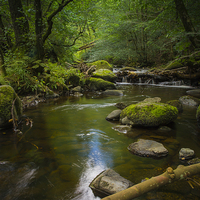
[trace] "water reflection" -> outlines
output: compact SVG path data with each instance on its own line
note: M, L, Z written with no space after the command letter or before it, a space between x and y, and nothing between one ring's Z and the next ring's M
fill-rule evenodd
M88 187L89 185L96 176L104 170L107 169L106 162L106 152L103 152L102 147L101 149L102 143L100 140L104 140L108 141L109 140L108 136L106 136L104 132L96 129L89 129L85 134L81 134L78 136L85 137L83 136L91 137L89 143L90 151L89 149L88 159L86 163L83 171L76 189L75 193L76 197L75 197L71 200L89 200L87 199L93 200L93 199L97 200L101 199L98 197L94 197L92 190ZM108 155L107 159L108 159L112 160Z

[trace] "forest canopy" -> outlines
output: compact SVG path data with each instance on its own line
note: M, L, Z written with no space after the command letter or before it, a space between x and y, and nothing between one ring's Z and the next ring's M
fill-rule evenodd
M27 65L32 71L30 75L37 76L45 71L43 63L48 62L69 65L82 62L93 62L97 60L106 60L112 64L122 66L120 65L147 67L158 66L163 64L180 56L187 55L199 49L200 43L200 14L199 16L200 5L198 1L192 0L168 0L164 1L158 0L96 0L59 0L55 1L45 0L0 0L0 41L1 71L4 76L14 69L17 70L16 63L26 67L23 71L27 71Z

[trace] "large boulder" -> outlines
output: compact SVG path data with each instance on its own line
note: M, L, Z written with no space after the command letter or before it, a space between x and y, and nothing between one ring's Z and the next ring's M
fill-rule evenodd
M107 81L114 82L116 81L117 77L111 70L107 69L100 69L95 71L94 71L92 75L94 77L98 78L102 78L102 79Z
M163 157L168 155L168 150L160 143L152 140L148 140L140 139L138 141L133 143L129 145L128 150L132 153L136 155L142 156L145 157L151 157L158 158Z
M102 90L104 91L108 89L116 89L116 87L114 83L107 81L104 80L100 78L94 78L90 77L92 78L88 78L85 83L89 88L92 91Z
M21 101L18 96L15 92L13 88L10 86L6 85L2 85L1 87L0 85L0 128L5 128L12 124L13 123L8 121L11 119L12 119L12 112L11 112L13 103L14 101L13 113L16 120L17 118L17 120L21 117L23 110L22 104Z
M98 175L91 183L89 187L90 187L95 195L101 197L101 198L118 192L126 189L134 185L133 184L133 183L119 175L118 173L111 169L107 169Z
M146 103L140 102L142 103L133 104L127 107L123 110L122 111L120 116L120 120L122 124L126 124L134 126L154 127L162 125L166 125L168 124L177 118L178 112L177 108L173 106L167 104L161 103Z
M196 114L197 121L199 128L200 126L200 105L197 109Z

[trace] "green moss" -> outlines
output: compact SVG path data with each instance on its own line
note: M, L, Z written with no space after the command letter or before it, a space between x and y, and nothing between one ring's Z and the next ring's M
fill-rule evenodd
M161 103L140 103L136 104L133 104L124 109L121 114L120 117L122 119L127 116L129 120L131 120L135 125L152 126L157 126L163 124L167 124L173 120L176 119L178 112L177 108L167 104Z
M93 77L101 78L108 81L114 82L115 81L117 77L111 70L107 69L100 69L94 72L93 73Z
M21 116L22 114L22 106L21 102L19 98L16 94L12 87L5 85L1 86L0 87L0 111L1 115L0 118L1 123L8 122L9 119L11 119L11 114L12 104L15 99L16 98L14 110L14 114L17 119L17 116Z
M137 70L133 67L122 67L124 68L120 69L120 71L128 71L126 70L131 71L135 71Z
M106 81L100 78L88 78L85 83L90 89L91 90L101 90L112 89L116 89L115 85L113 85L115 84L108 81Z
M113 68L107 61L103 60L100 60L96 61L92 63L87 63L88 67L89 66L95 65L97 70L100 69L106 69L113 70Z
M182 112L183 110L181 102L178 100L173 100L166 102L166 103L177 108L179 112Z
M175 69L183 67L183 66L180 62L176 61L174 62L173 62L166 66L168 67L164 68L167 70Z

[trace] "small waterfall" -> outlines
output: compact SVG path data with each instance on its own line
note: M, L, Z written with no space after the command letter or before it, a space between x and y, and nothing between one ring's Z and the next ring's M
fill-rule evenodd
M127 83L127 77L126 76L122 78L122 83Z

